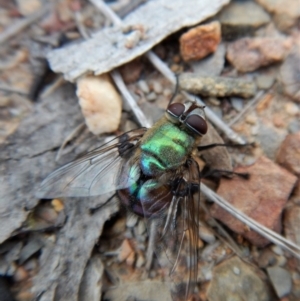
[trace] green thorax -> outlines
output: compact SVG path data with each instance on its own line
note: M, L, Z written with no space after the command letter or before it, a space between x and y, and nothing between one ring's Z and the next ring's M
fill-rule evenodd
M166 117L162 117L151 129L149 129L141 140L140 149L141 149L140 162L141 168L144 174L148 176L154 176L160 174L169 170L173 170L184 164L188 156L192 151L195 141L194 137L187 132L171 122Z

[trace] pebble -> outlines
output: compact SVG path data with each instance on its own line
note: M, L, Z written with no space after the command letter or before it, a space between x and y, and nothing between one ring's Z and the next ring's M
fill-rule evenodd
M135 266L137 267L135 268L141 268L145 263L145 259L143 255L141 254L139 254L137 258Z
M295 116L300 113L299 105L296 104L292 102L287 102L289 103L286 103L284 107L285 107L285 111L291 116Z
M300 130L299 132L287 135L285 139L282 143L278 151L276 159L277 162L291 172L297 175L298 176L300 176Z
M146 81L144 80L139 80L138 82L138 86L141 90L143 92L146 94L148 94L150 91L149 87Z
M51 204L56 212L59 212L63 210L64 208L64 203L59 199L53 199L51 202Z
M145 281L133 281L122 283L119 285L111 288L105 292L103 299L108 300L151 300L155 300L172 301L172 299L170 291L169 286L164 283L160 281L154 280L147 280ZM151 270L149 278L154 278L156 275L155 271Z
M283 255L283 251L282 250L279 246L275 245L274 244L271 248L274 253L278 255Z
M180 44L180 52L183 59L185 61L199 60L205 57L211 53L215 52L221 40L221 32L220 23L217 21L213 21L213 22L195 27L191 29L182 35L179 40Z
M121 262L125 261L131 254L132 253L134 253L134 251L128 239L124 239L121 245L119 254L118 255L118 261Z
M286 38L278 37L256 37L254 38L243 38L229 44L227 50L227 54L226 56L228 60L238 71L242 72L246 72L253 71L263 66L267 66L273 63L279 62L283 60L287 54L291 47L291 40Z
M100 76L87 76L82 78L77 81L77 95L79 99L79 103L87 125L89 129L93 134L98 135L104 133L109 133L117 130L121 121L122 103L122 99L112 83L108 75L105 74Z
M147 101L152 102L154 102L157 98L157 94L154 92L150 92L146 97Z
M216 240L215 236L212 230L209 228L205 226L200 226L199 229L199 237L204 241L210 244L214 243Z
M13 277L14 281L19 282L26 280L28 277L28 273L23 266L19 266L16 270L14 275Z
M126 84L135 83L139 79L143 69L143 65L140 58L138 58L134 60L125 64L120 67L120 71L123 79Z
M270 301L270 297L268 294L268 290L267 286L264 282L258 275L257 271L251 266L245 263L236 256L221 263L213 269L213 276L207 290L207 297L208 301L225 300L231 300L238 301L251 300Z
M280 68L280 80L283 86L283 89L286 95L299 102L300 102L300 80L299 82L300 74L300 42L297 42L299 43L295 45L292 50L283 63Z
M241 1L239 2L232 2L222 10L218 17L222 27L222 37L228 40L232 40L246 35L253 34L255 30L271 21L268 14L258 5L254 2L248 1Z
M273 85L275 81L275 77L273 75L259 74L255 77L255 80L258 88L264 90L270 89L269 88Z
M260 157L254 165L243 167L234 168L234 172L249 173L250 178L247 180L237 177L230 179L222 178L217 193L223 197L235 207L254 220L269 228L278 232L281 227L281 215L290 194L297 180L297 178L286 170L282 168L265 157ZM256 246L261 247L267 245L269 241L255 232L247 228L238 220L225 210L214 204L211 212L213 217L221 221L236 233L240 234Z
M157 94L162 94L163 90L163 88L160 82L158 81L154 81L153 84L153 91Z
M34 13L40 9L41 9L42 5L41 1L39 0L16 0L18 8L18 9L23 16L27 16Z
M292 286L292 281L290 273L285 269L281 267L275 266L267 268L267 272L273 286L278 297L281 298L287 295L291 292Z
M300 0L275 0L277 1L271 0L256 0L263 8L271 14L273 15L273 19L276 25L281 31L286 32L290 30L297 22L300 16L299 1Z
M174 92L170 89L169 88L165 88L163 91L163 96L168 97L170 97L173 93Z
M138 221L138 217L136 215L132 214L129 213L126 220L126 226L130 228L132 228L136 225Z
M225 56L226 50L225 46L222 42L218 47L216 51L207 57L197 61L190 62L190 65L194 72L195 73L202 76L219 76L221 73L224 67L225 61Z
M254 96L256 92L256 84L252 81L248 81L241 79L225 77L205 77L199 76L196 74L184 73L179 76L179 86L183 89L189 92L202 95L203 96L223 97L230 96L240 96L244 98L249 98Z
M237 97L231 97L230 100L231 104L236 111L239 112L243 109L244 106L243 101L241 98Z
M284 140L285 136L282 132L276 131L273 126L271 126L267 125L262 122L258 122L259 129L256 140L260 145L260 146L264 153L268 158L273 160L276 158L276 154L281 143Z

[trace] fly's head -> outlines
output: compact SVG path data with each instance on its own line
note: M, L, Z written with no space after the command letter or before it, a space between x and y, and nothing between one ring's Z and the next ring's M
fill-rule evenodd
M187 101L184 104L180 103L173 103L169 105L166 111L166 116L168 120L180 127L184 130L190 133L197 139L197 138L201 139L202 136L206 134L208 127L204 110L204 106L197 105L195 102Z

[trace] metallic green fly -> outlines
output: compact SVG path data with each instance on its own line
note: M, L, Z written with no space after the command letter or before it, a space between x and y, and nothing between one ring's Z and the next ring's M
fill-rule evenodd
M115 191L120 201L132 212L147 219L148 224L154 222L156 231L155 240L155 251L162 266L168 266L172 283L172 293L174 301L186 299L193 293L197 280L197 252L200 194L200 170L196 158L202 137L206 134L208 127L203 107L193 102L188 101L184 103L170 103L164 115L151 129L142 128L125 133L101 147L70 163L53 172L43 181L38 195L44 198L96 196Z

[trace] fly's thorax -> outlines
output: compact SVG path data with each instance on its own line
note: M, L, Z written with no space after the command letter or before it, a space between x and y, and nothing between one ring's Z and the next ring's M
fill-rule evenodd
M196 139L192 134L185 130L179 125L173 123L165 117L163 117L150 129L149 129L142 139L140 145L140 163L142 171L146 176L156 176L168 171L176 169L184 164L194 147Z

